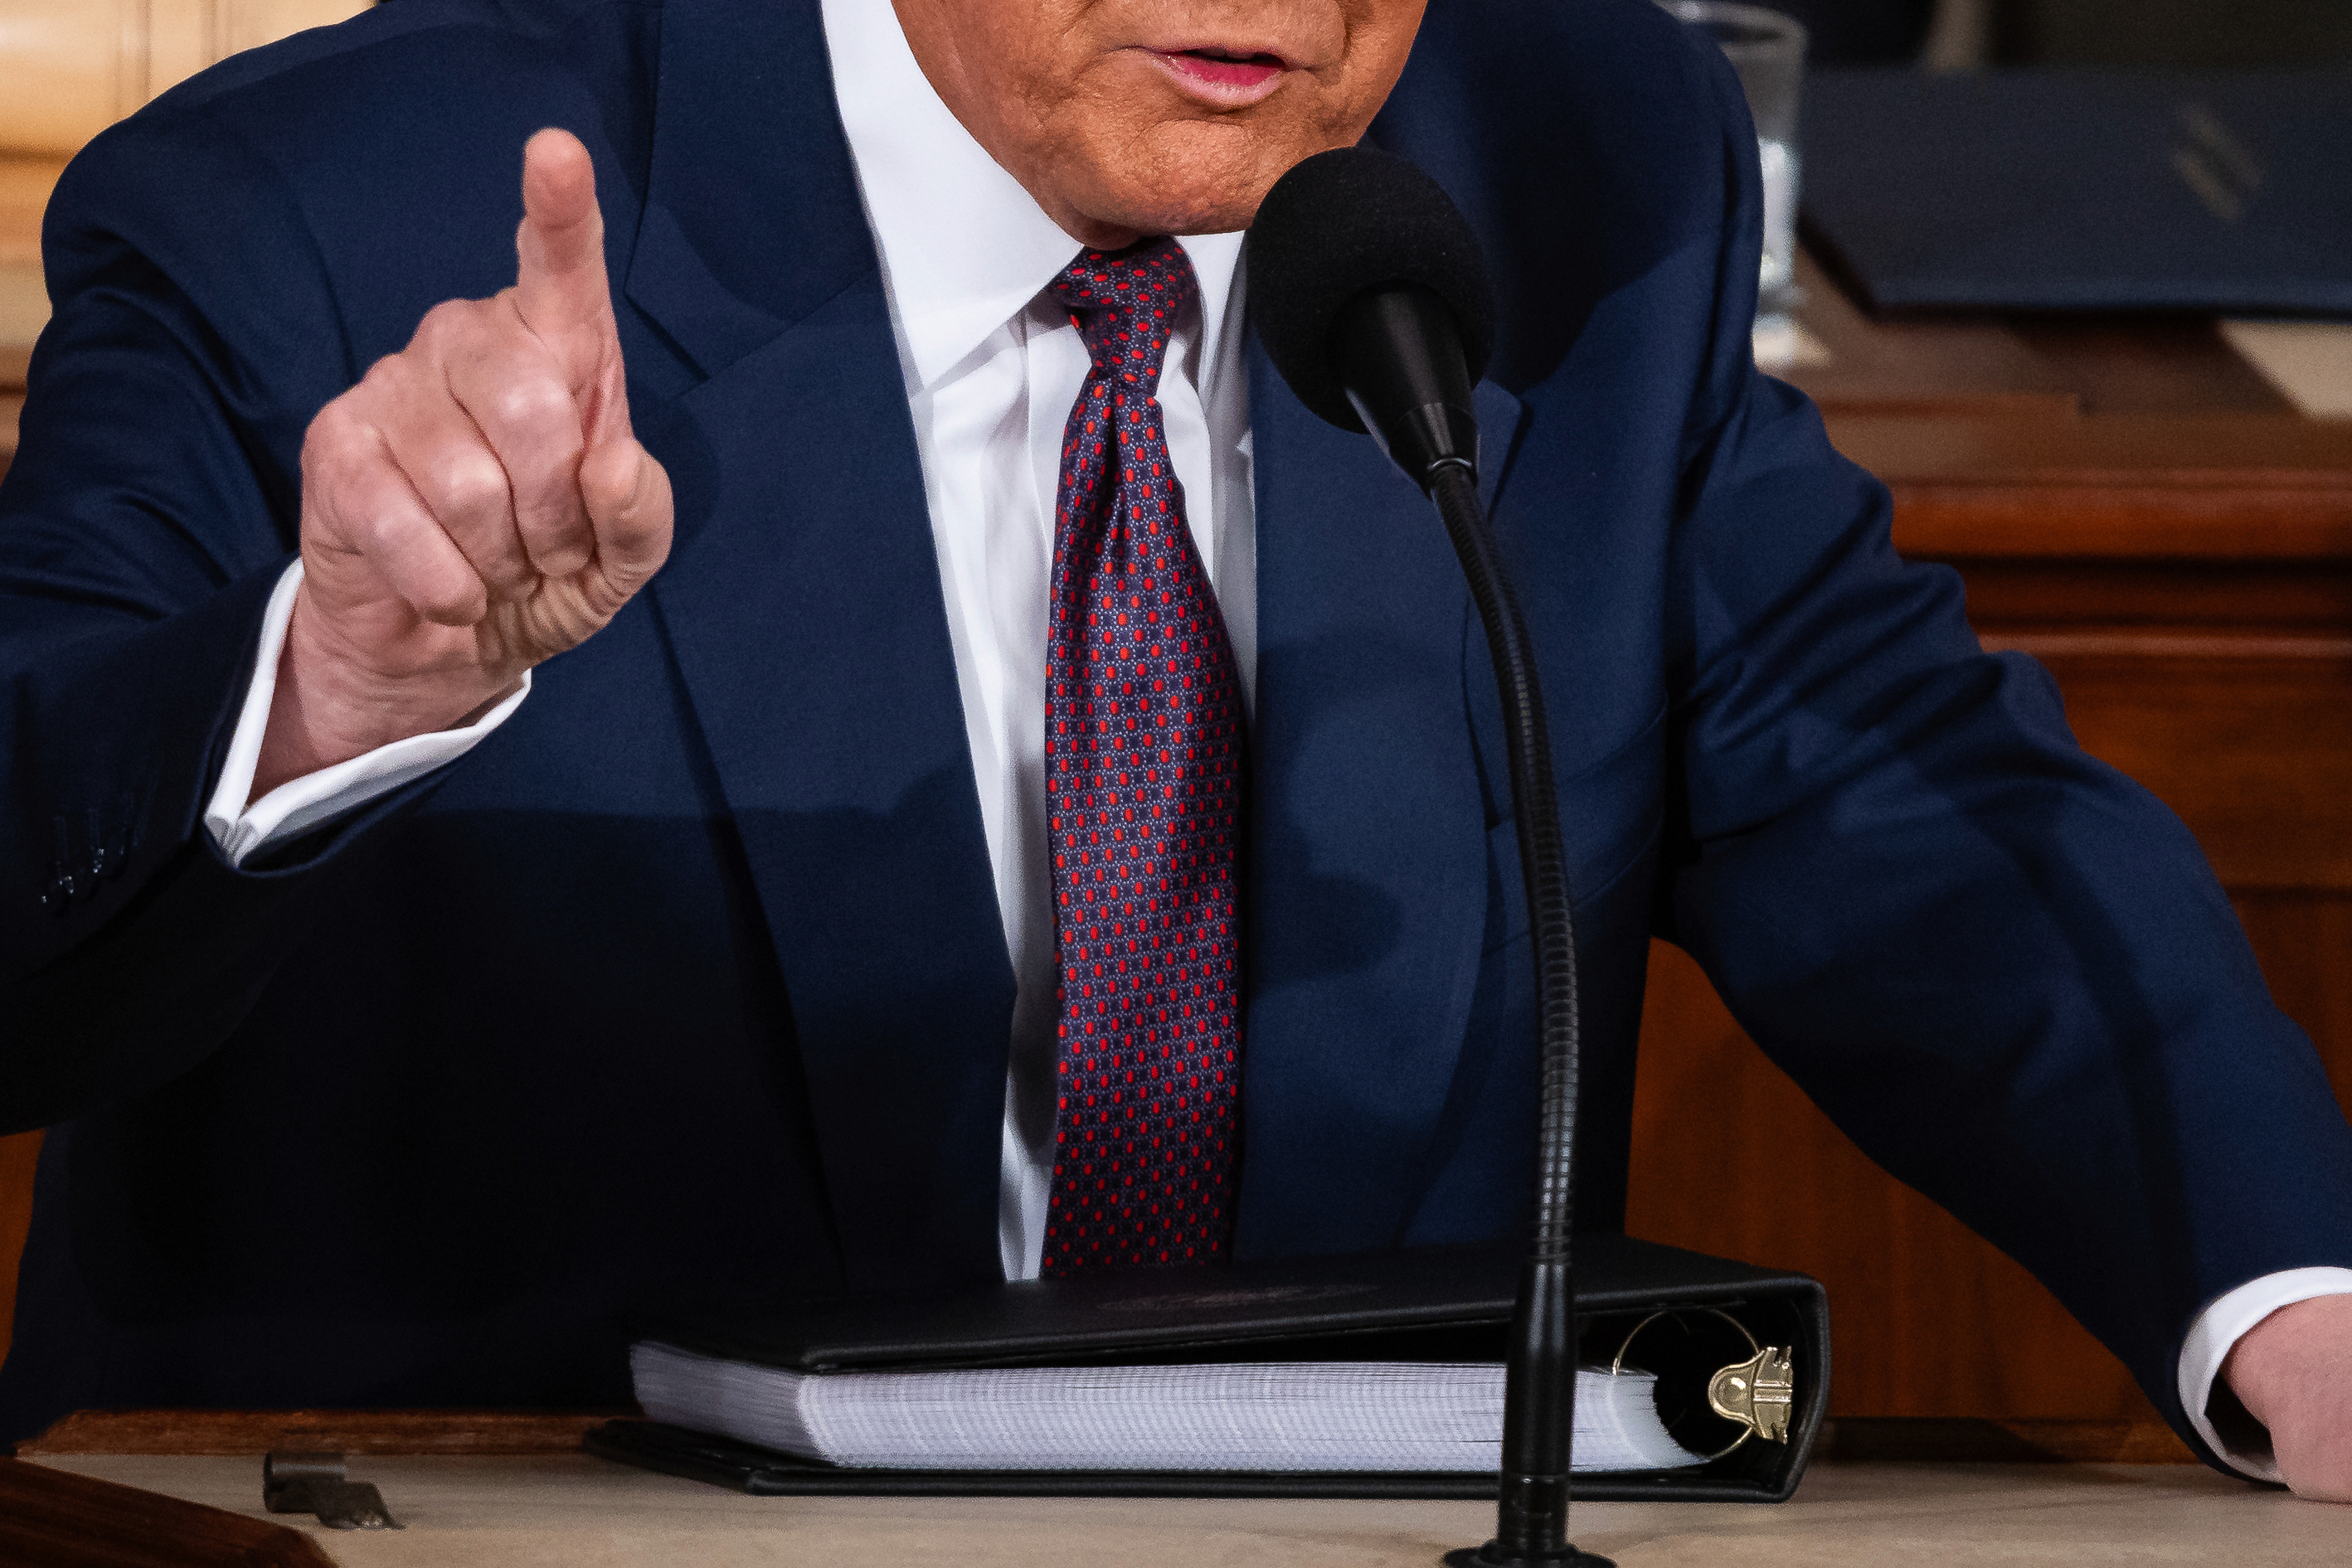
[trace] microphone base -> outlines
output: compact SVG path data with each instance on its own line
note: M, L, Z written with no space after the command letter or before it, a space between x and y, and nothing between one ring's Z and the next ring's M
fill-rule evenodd
M1445 1553L1442 1561L1450 1568L1616 1568L1613 1560L1567 1544L1557 1552L1546 1552L1537 1556L1507 1555L1497 1541L1490 1541L1481 1547L1458 1549Z

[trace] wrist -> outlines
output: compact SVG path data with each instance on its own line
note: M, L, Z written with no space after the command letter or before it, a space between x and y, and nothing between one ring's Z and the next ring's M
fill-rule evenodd
M341 644L309 599L308 584L298 593L279 657L268 723L249 798L257 800L291 780L405 738L461 727L511 694L520 683L522 673L490 670L465 658L396 672L375 668Z
M2222 1377L2248 1414L2266 1428L2280 1477L2300 1495L2338 1501L2352 1500L2352 1295L2329 1294L2282 1305L2240 1336L2222 1366Z
M2242 1335L2222 1364L2221 1380L2250 1416L2265 1427L2274 1426L2281 1400L2288 1391L2282 1385L2303 1375L2298 1354L2303 1303L2297 1301L2273 1311Z

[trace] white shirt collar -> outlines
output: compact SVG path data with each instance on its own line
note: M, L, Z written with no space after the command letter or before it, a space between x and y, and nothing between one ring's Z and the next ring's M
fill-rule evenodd
M929 387L1034 299L1081 248L962 126L933 89L912 54L889 0L823 0L823 15L837 101L918 387ZM1234 234L1181 237L1202 291L1202 365L1215 365L1244 236Z

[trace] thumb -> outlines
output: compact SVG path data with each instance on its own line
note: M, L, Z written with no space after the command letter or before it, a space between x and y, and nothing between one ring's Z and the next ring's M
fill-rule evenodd
M595 193L593 165L584 146L570 131L550 128L537 132L525 146L522 183L525 214L519 230L516 307L529 329L550 343L583 326L601 325L611 335L610 298L603 248L604 228Z
M670 548L674 517L673 494L665 467L633 438L626 435L592 447L583 457L580 471L581 494L596 539L596 558L604 581L618 601L634 593L664 562Z

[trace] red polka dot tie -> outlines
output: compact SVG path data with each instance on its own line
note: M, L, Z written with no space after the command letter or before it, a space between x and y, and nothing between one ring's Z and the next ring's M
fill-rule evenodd
M1102 1267L1210 1262L1224 1258L1232 1220L1238 1078L1236 864L1244 728L1238 682L1223 621L1189 529L1155 392L1178 313L1197 296L1190 262L1174 240L1159 237L1116 255L1087 250L1050 285L1086 341L1092 366L1066 428L1056 509L1047 672L1046 785L1059 957L1056 1145L1041 1270L1047 1277Z

